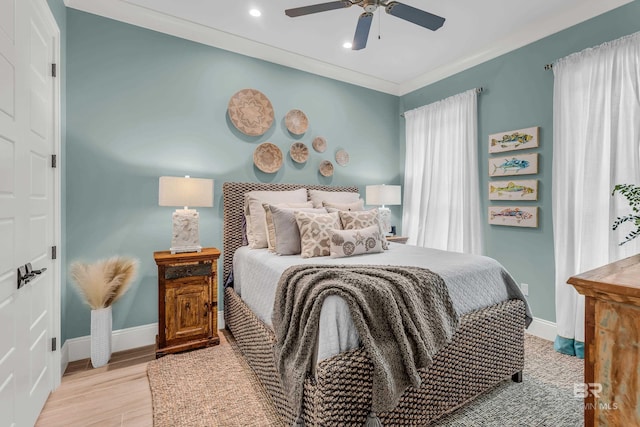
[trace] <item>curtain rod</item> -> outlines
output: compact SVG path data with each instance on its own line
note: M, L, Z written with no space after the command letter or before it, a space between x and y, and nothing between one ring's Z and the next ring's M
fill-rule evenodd
M484 89L483 87L479 87L475 89L476 93L479 94L483 93ZM399 116L404 118L404 113L400 114L401 115Z
M545 71L546 69L547 71L552 69L553 68L553 64L546 64L544 67Z

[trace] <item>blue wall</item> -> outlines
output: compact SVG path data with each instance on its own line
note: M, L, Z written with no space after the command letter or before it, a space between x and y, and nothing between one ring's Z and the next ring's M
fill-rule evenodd
M170 247L172 208L157 206L158 177L164 175L203 177L215 179L214 208L199 208L202 245L222 248L222 218L221 185L226 181L293 182L361 186L376 183L401 183L399 168L401 161L397 148L399 98L103 18L70 9L67 13L67 171L66 228L68 264L78 259L93 260L117 254L137 256L141 261L140 276L131 289L114 307L114 330L157 322L157 280L153 252ZM229 98L242 88L256 88L270 98L275 110L275 123L263 137L252 138L239 133L229 121L226 111ZM67 338L89 335L90 312L75 292L68 290L64 309L66 313L65 334ZM265 141L276 143L286 156L281 170L271 175L260 172L253 166L252 155L257 145ZM297 139L310 146L314 137L319 135L328 139L328 149L322 155L313 151L304 167L294 164L288 155L288 146ZM302 109L310 120L309 130L299 139L292 138L283 124L284 115L292 108ZM336 151L342 148L349 152L351 160L347 167L335 166L335 176L326 179L318 174L318 165L323 159L333 160ZM398 224L400 209L395 209L394 215Z
M544 71L544 65L567 55L640 30L640 2L636 1L590 20L401 97L401 110L406 111L447 97L474 87L484 87L486 91L479 96L478 136L480 171L480 190L484 228L486 255L496 258L510 271L517 281L529 284L529 298L533 308L534 316L555 322L555 271L551 204L553 128L553 71ZM539 175L523 175L522 179L539 179L539 202L527 202L522 205L539 205L539 228L533 229L487 225L487 211L489 205L512 205L516 203L488 201L488 135L503 131L525 128L532 126L540 126L540 148L518 153L539 152ZM400 130L400 139L404 152L404 129Z

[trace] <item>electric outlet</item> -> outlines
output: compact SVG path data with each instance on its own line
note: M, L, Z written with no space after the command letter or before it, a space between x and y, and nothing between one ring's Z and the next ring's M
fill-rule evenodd
M522 292L525 296L528 296L528 291L529 285L526 283L521 283L520 287Z

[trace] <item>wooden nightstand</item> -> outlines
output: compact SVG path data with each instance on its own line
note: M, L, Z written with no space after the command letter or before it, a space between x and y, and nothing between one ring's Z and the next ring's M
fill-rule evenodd
M215 248L203 248L201 252L171 254L170 251L154 252L154 259L158 267L158 304L159 322L156 346L156 358L164 355L218 344L219 340L217 329L217 262L221 252Z
M405 244L407 242L408 238L409 237L403 236L386 236L386 240L390 242Z

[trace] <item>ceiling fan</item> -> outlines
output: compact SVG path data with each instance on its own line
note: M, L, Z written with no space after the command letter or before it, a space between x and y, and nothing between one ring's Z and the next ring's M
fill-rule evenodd
M366 10L359 17L352 45L352 50L360 50L366 47L369 32L373 18L373 14L379 6L384 7L387 13L415 24L434 31L441 27L446 19L430 13L396 1L376 0L341 0L284 10L285 14L290 17L297 17L310 14L344 8L348 8L356 4Z

